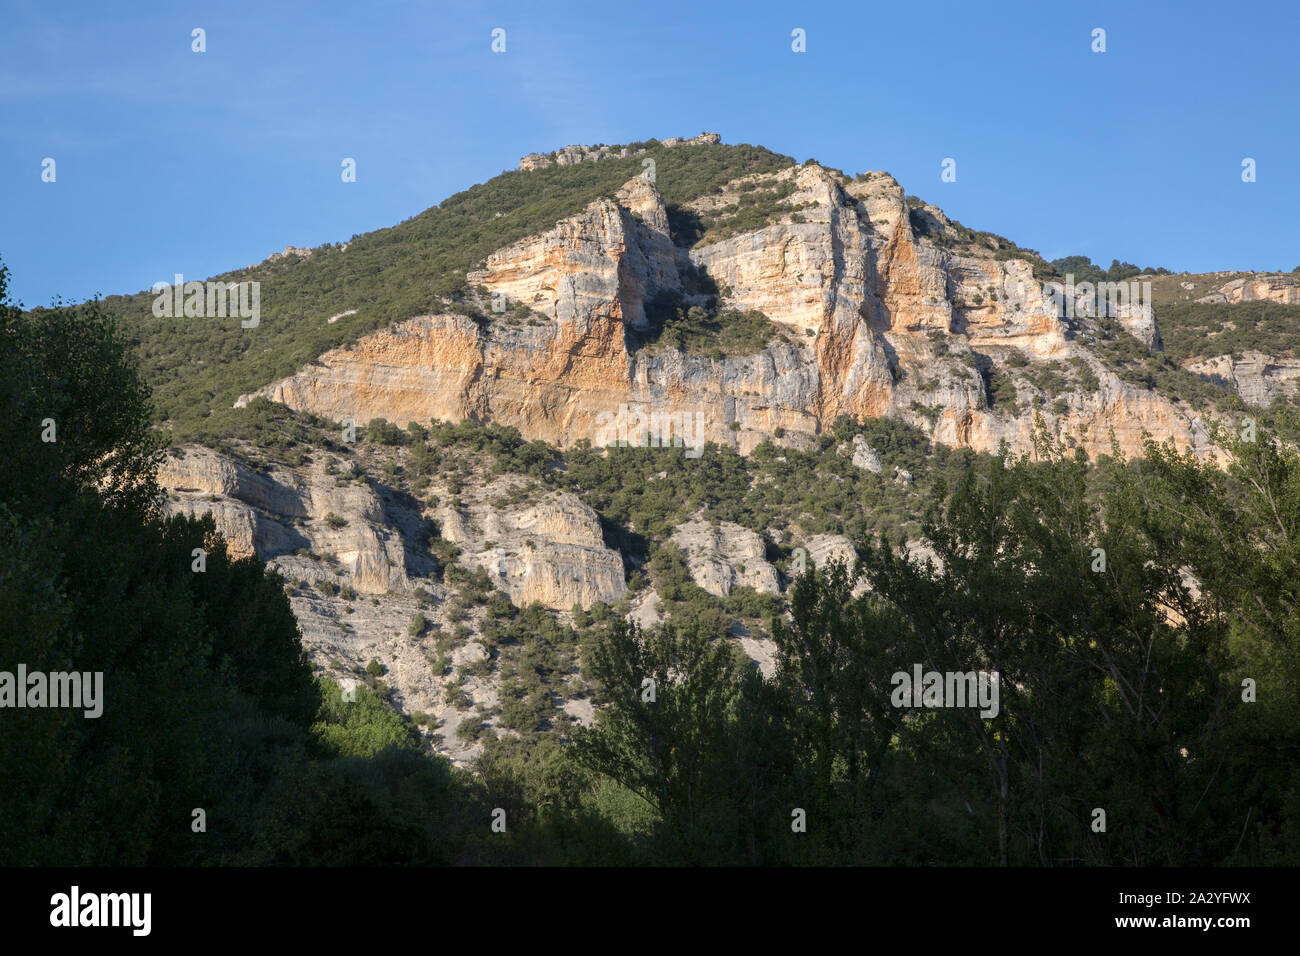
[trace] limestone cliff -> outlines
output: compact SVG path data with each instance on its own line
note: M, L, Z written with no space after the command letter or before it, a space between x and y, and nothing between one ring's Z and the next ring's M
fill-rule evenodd
M462 558L484 568L495 586L509 595L520 608L535 602L552 609L588 608L598 602L613 603L626 593L622 557L604 546L597 516L590 507L571 494L552 491L534 501L499 503L503 495L520 485L519 479L506 479L462 494L459 507L447 504L437 510L443 537L461 548Z
M1284 304L1300 304L1300 276L1268 275L1234 279L1224 284L1215 291L1195 300L1200 303L1226 303L1231 304L1256 301L1266 301Z
M779 577L775 568L766 561L764 541L754 532L730 522L721 522L716 528L705 521L693 521L677 526L671 538L685 552L693 580L706 591L718 597L727 597L736 586L746 586L765 593L777 593L780 589Z
M368 484L351 481L329 472L326 460L314 461L304 474L276 465L263 475L221 454L199 446L186 446L164 460L159 472L159 483L167 496L164 508L170 512L199 516L210 511L233 556L239 557L257 553L288 575L349 585L359 592L380 594L410 588L402 539L389 526L383 502Z
M1300 359L1275 358L1253 350L1242 353L1240 357L1228 355L1186 363L1187 369L1215 383L1234 390L1249 404L1266 407L1276 400L1291 401L1300 393Z
M627 147L569 145L548 154L531 153L521 158L518 166L521 171L528 172L553 166L567 166L613 157L624 158L645 153L645 148L632 149ZM660 145L669 148L685 145L713 145L722 142L719 133L704 133L691 139L672 137L660 141Z
M697 202L689 214L721 209L752 188L785 191L763 226L684 248L673 244L668 209L654 184L639 178L551 228L493 253L469 281L497 301L531 309L529 323L479 322L455 313L417 317L320 356L315 363L259 392L273 400L340 420L492 420L565 448L583 439L602 444L602 426L621 409L699 421L703 439L748 452L765 439L803 446L837 417L899 416L946 443L992 452L1004 441L1016 452L1029 449L1036 416L1089 454L1109 452L1112 431L1125 451L1137 452L1143 430L1203 453L1208 445L1189 408L1122 381L1105 368L1089 345L1096 328L1069 315L1035 278L1030 261L983 248L958 251L943 240L947 221L937 209L910 207L899 184L882 172L851 179L809 163L733 185ZM720 358L663 348L637 348L635 333L648 327L646 302L663 293L703 302L687 279L702 274L720 290L719 308L759 311L788 332L753 354ZM1154 348L1160 342L1153 312L1139 307L1118 317L1125 328ZM1066 363L1090 372L1097 385L1074 380L1048 391L1036 371ZM995 401L990 383L1000 373L1013 384Z

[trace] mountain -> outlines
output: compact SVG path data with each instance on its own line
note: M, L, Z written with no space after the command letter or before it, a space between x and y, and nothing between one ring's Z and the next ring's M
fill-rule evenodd
M585 626L613 613L645 624L702 617L731 634L737 651L767 668L773 659L770 622L805 562L855 557L857 542L885 537L924 557L920 515L982 455L1032 452L1039 431L1088 456L1141 454L1145 435L1212 459L1212 427L1268 418L1300 383L1300 275L1178 275L1117 263L1105 271L1078 257L1052 263L1004 238L964 227L881 171L854 175L710 135L528 155L513 169L391 228L310 250L292 248L216 280L261 283L261 321L153 315L153 292L105 300L129 331L174 448L160 475L173 512L212 513L235 554L258 552L282 572L314 663L337 679L352 675L378 686L453 760L472 761L483 734L548 734L592 715L578 649Z
M1157 340L1154 319L1135 310L1118 315L1118 327L1062 317L1038 288L1031 260L1003 257L983 243L944 246L956 231L933 213L913 214L898 183L883 173L849 179L811 163L746 177L684 206L677 214L709 224L690 246L674 243L667 206L656 186L638 177L547 230L495 251L467 278L486 317L493 298L510 309L502 322L448 312L409 320L319 356L316 362L254 394L332 419L416 421L469 418L517 426L525 436L564 446L597 438L599 416L630 404L671 415L703 413L705 438L747 453L768 439L803 448L841 414L860 419L897 415L945 444L992 452L1005 440L1017 452L1030 448L1036 414L1092 455L1109 450L1112 431L1125 451L1137 450L1144 430L1204 453L1208 436L1192 424L1198 410L1174 394L1125 381L1108 361L1104 341L1126 334L1149 350ZM693 307L724 329L735 314L761 313L767 321L758 338L725 353L705 336L694 350L661 346L664 327ZM752 196L769 206L756 228L732 225L749 210L740 200Z

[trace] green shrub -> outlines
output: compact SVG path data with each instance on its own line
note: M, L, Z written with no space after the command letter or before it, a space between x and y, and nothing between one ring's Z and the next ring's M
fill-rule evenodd
M485 726L483 720L477 715L472 715L463 719L457 726L457 735L463 740L469 743L477 742L482 737Z

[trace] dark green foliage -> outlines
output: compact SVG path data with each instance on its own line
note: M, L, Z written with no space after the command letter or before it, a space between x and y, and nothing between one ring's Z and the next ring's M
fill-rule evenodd
M211 820L230 821L244 801L259 798L257 775L280 755L301 747L319 702L280 580L255 559L231 561L210 519L160 518L154 508L154 459L148 425L148 391L138 384L122 338L94 304L75 309L55 308L26 319L4 301L4 272L0 268L0 321L6 343L0 384L9 421L5 451L15 465L0 476L0 610L0 666L9 671L22 662L32 671L103 673L102 716L92 718L75 709L7 710L0 734L0 759L8 772L0 809L0 841L6 862L60 864L182 862L218 858L239 834L238 826L205 843L190 839L190 807L207 807ZM58 416L58 442L40 442L40 418ZM195 550L206 552L202 572L193 569Z
M1006 373L996 366L992 366L986 371L987 393L989 406L999 413L1014 417L1020 415L1021 409L1017 399L1017 391L1011 377Z
M481 717L475 714L463 719L457 726L457 735L467 743L473 743L479 740L486 728Z
M725 778L715 773L727 748L726 716L738 689L731 656L725 644L711 641L697 629L681 635L669 626L647 635L638 634L619 619L592 645L589 666L596 685L597 701L604 704L596 729L576 732L574 744L579 761L647 801L659 817L679 859L709 862L713 846L734 827L725 821L731 812L726 801Z
M376 444L395 446L402 445L408 442L412 437L411 433L404 430L382 418L376 418L369 421L366 437L369 442Z
M1105 269L1092 263L1088 256L1069 256L1050 261L1050 265L1057 275L1062 278L1071 274L1075 285L1085 282L1097 283L1104 282L1120 282L1142 274L1153 275L1170 275L1170 270L1163 268L1144 268L1114 259L1109 268Z
M595 729L577 736L583 763L645 800L656 823L637 850L657 862L774 862L1059 865L1210 865L1295 862L1300 812L1300 764L1296 757L1300 676L1300 576L1300 455L1264 440L1232 443L1234 461L1226 472L1153 444L1136 463L1105 459L1095 468L1041 437L1035 458L994 460L968 471L925 523L940 563L910 562L887 546L861 545L870 593L853 598L854 573L838 564L802 575L791 594L791 622L775 625L780 658L772 680L728 668L700 632L638 635L616 619L585 654L604 706ZM987 720L976 707L918 709L893 701L894 673L941 671L999 673L999 713ZM807 834L790 831L791 807L807 814ZM644 677L655 676L658 705L641 697ZM1092 830L1093 807L1107 810L1107 832ZM1254 703L1242 699L1246 676L1257 684ZM1194 574L1199 589L1188 588L1181 568Z
M98 488L105 502L147 513L157 494L154 470L162 443L149 426L150 390L139 382L127 354L129 343L97 300L81 306L37 310L25 316L7 303L7 269L0 263L0 311L3 319L5 375L0 388L9 423L0 439L9 493L28 507L53 506L73 488ZM50 484L50 475L57 475L61 482Z
M1092 368L1082 358L1074 357L1069 360L1075 383L1082 390L1086 392L1095 392L1100 386L1100 382Z
M428 755L400 718L364 687L347 703L336 684L314 682L281 581L257 558L231 560L211 518L161 517L154 506L154 456L148 430L148 392L137 381L123 341L94 305L52 309L27 319L7 304L0 266L0 327L8 347L0 353L0 393L9 422L4 450L18 467L0 470L0 671L103 673L102 715L88 718L81 708L6 708L0 726L0 762L6 777L0 792L0 860L9 865L434 864L476 859L489 808L466 776ZM40 419L57 415L58 442L40 442ZM195 832L193 808L205 810L206 832Z
M303 464L313 449L342 450L341 429L309 413L291 411L285 406L257 396L242 408L217 407L203 418L190 421L185 429L171 436L174 444L184 440L195 441L228 454L238 453L250 447L279 461L295 467Z
M1266 302L1224 304L1185 302L1175 302L1160 307L1158 314L1161 334L1167 355L1177 363L1190 359L1230 354L1236 355L1253 350L1278 358L1295 357L1298 343L1297 330L1300 326L1300 306Z
M1173 401L1186 403L1194 407L1227 410L1240 410L1246 407L1236 393L1214 384L1183 368L1167 353L1154 352L1124 330L1115 322L1103 319L1097 322L1102 336L1098 343L1097 355L1124 381L1140 388L1154 390Z
M708 306L686 305L681 294L661 292L645 304L648 327L645 331L628 332L628 347L635 348L656 345L673 349L689 354L709 356L717 360L730 356L744 356L760 352L773 340L788 342L787 330L756 310L742 311L728 309L716 312L716 299L711 299Z
M1016 365L1016 375L1027 380L1039 390L1049 396L1056 396L1070 389L1071 385L1067 367L1059 362L1026 363L1022 366ZM1019 355L1023 359L1023 353L1015 353ZM1008 365L1014 364L1008 360Z
M736 203L724 207L709 215L700 217L704 232L698 241L715 242L730 236L763 228L794 208L788 201L795 191L795 183L791 179L761 188L752 183L742 186Z

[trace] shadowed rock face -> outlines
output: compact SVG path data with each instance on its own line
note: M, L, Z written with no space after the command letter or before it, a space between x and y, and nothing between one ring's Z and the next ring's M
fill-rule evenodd
M326 472L328 454L299 471L276 466L264 475L205 447L189 446L164 461L159 476L168 512L200 516L210 511L233 556L258 555L292 578L349 584L359 592L376 594L411 590L415 584L407 575L407 550L418 545L403 538L400 519L372 488ZM521 482L512 476L463 495L462 508L442 507L437 513L444 537L462 549L462 559L485 568L495 584L520 607L536 602L556 611L618 601L626 591L622 556L604 546L597 514L574 495L551 491L532 501L500 507L492 503Z
M1184 366L1190 371L1218 384L1235 390L1245 402L1265 408L1276 400L1291 401L1300 393L1300 360L1274 358L1256 351L1246 351L1239 360L1227 355L1188 363Z
M1157 394L1124 383L1105 369L1023 260L950 253L916 230L944 227L938 209L909 210L900 185L883 172L852 181L813 164L749 179L794 190L765 226L685 250L671 244L666 206L654 185L639 178L548 230L495 252L469 282L532 309L536 325L478 324L460 315L412 318L319 357L318 361L257 394L338 420L490 420L566 448L583 439L600 443L600 422L625 405L657 414L702 416L703 439L748 452L766 439L803 447L838 416L900 416L944 443L993 452L1005 440L1014 452L1030 449L1034 423L1030 386L1017 413L991 406L982 368L1014 351L1033 364L1080 359L1101 382L1097 390L1048 395L1038 410L1048 427L1070 435L1087 454L1109 453L1112 431L1124 452L1138 452L1143 431L1204 453L1205 441L1186 411ZM682 292L685 266L697 265L725 292L723 307L760 311L789 332L756 354L716 359L662 348L630 349L627 331L646 325L645 302L659 292ZM1138 309L1118 317L1125 328L1150 346L1159 346L1154 313ZM728 188L695 204L705 212L735 200Z
M165 458L159 472L159 482L166 495L165 511L198 516L211 512L232 556L243 557L255 553L289 575L350 585L360 592L378 594L409 589L403 541L388 525L383 504L372 488L343 480L327 473L323 458L301 472L275 467L263 475L214 451L197 446L185 446L178 457ZM326 565L297 554L299 550L337 558L337 566Z
M420 531L428 514L422 506L383 485L352 481L330 452L315 452L311 463L295 468L274 464L263 474L235 459L199 446L185 446L164 460L159 475L166 513L211 514L233 557L257 554L285 576L294 613L313 661L337 679L346 679L372 659L382 661L394 705L408 713L421 712L432 718L423 731L440 733L434 748L464 766L481 753L481 746L457 737L456 727L479 706L491 709L499 703L500 674L463 674L459 669L489 659L481 631L455 637L440 650L438 640L453 633L453 618L448 611L452 590L426 575L433 567ZM597 513L572 494L550 491L502 505L500 497L528 489L521 476L508 475L460 494L458 507L443 506L436 514L444 537L458 545L462 564L486 568L492 582L522 608L534 602L556 611L618 601L626 592L622 556L604 546ZM407 629L416 613L426 620L427 634ZM590 719L590 702L566 701L580 715ZM447 690L454 682L464 696L448 697Z

